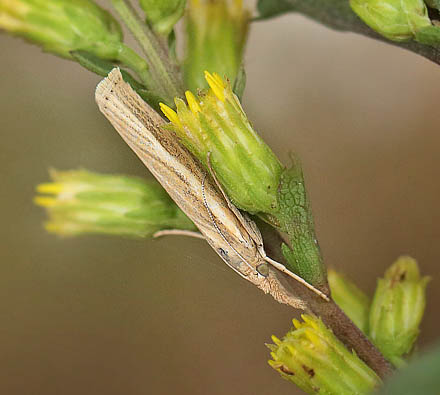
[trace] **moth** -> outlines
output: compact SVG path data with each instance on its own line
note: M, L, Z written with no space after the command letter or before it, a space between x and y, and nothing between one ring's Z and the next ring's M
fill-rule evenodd
M193 221L205 239L225 263L242 277L255 285L264 292L272 295L278 302L287 304L295 308L306 309L305 303L286 289L277 276L277 270L288 271L284 266L267 258L264 250L261 236L255 223L235 209L216 184L216 180L204 169L199 161L184 147L180 144L176 135L165 127L165 122L123 79L119 69L115 68L97 86L95 96L99 109L185 214ZM326 295L302 279L297 278L323 298L329 300ZM272 264L279 265L277 269ZM268 267L267 262L272 263Z

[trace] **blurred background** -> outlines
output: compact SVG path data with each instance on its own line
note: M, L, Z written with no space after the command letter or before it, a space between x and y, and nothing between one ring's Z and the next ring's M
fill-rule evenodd
M11 395L130 394L293 394L301 392L266 365L270 353L265 346L271 335L284 336L298 312L276 303L227 268L203 241L178 237L150 241L138 241L101 237L60 239L43 231L44 211L32 204L35 185L48 180L48 168L67 170L81 167L104 173L123 173L150 178L145 168L98 111L93 95L99 79L76 64L42 53L38 48L2 34L0 38L1 67L0 80L1 175L0 214L3 224L0 228L0 393ZM317 231L326 263L347 274L368 293L373 293L377 277L401 254L409 254L418 260L423 273L434 277L428 288L428 303L419 343L422 350L438 337L438 279L440 220L440 177L439 91L440 67L412 53L354 34L334 32L294 14L251 25L246 60L248 81L243 104L256 129L286 164L291 150L301 157L315 217Z

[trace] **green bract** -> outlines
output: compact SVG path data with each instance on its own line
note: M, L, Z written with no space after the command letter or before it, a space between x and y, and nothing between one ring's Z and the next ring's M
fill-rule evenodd
M160 34L167 35L170 33L176 23L181 17L183 15L186 3L186 0L140 0L140 6L145 12L148 23L152 26L153 30Z
M419 332L419 327L425 308L425 291L429 278L420 276L417 262L409 257L401 257L387 270L383 279L379 279L370 311L370 338L385 356L392 362L398 366L401 362L401 357L410 352Z
M181 139L185 146L207 167L208 153L210 153L210 159L213 170L231 200L238 208L252 213L276 211L277 203L277 189L282 168L276 156L253 129L242 108L238 99L232 91L230 84L223 81L217 73L212 74L205 72L206 78L211 89L206 92L200 92L196 97L190 92L186 91L187 104L181 99L176 98L177 113L167 106L161 104L162 111L172 123L172 128Z
M393 41L406 41L415 38L417 31L423 28L431 25L426 6L423 0L349 0L353 10L367 25L380 34Z
M308 282L321 289L324 293L328 293L328 288L326 270L321 254L314 230L314 223L310 204L306 189L301 165L297 159L293 158L293 164L288 168L283 169L277 191L278 210L267 216L264 219L288 235L289 247L286 243L282 245L282 252L287 261L289 268Z
M331 330L327 329L320 319L303 314L303 324L295 319L293 323L295 327L281 340L273 336L274 345L268 345L273 360L268 361L270 365L279 372L283 378L293 382L308 394L339 395L368 394L381 383L379 378L354 352L350 352L334 335Z
M190 0L186 20L186 43L185 60L183 66L185 85L191 91L208 87L202 75L205 70L218 73L223 78L227 77L233 86L242 61L243 52L249 20L249 14L243 9L242 0Z
M90 233L99 234L108 234L135 237L145 237L152 236L155 232L166 229L196 230L195 226L175 204L157 182L146 181L132 177L100 174L82 170L64 172L52 171L51 175L53 182L39 185L36 190L41 194L35 198L35 203L46 208L49 216L49 222L45 224L48 231L65 236Z

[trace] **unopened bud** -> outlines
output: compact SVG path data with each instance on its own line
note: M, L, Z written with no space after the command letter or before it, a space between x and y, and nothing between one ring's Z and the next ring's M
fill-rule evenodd
M195 226L175 204L157 182L146 181L133 177L93 173L85 170L63 171L51 171L52 182L38 185L37 190L39 195L34 198L36 204L45 207L49 216L49 220L46 224L46 229L50 232L65 236L72 236L82 234L105 234L135 237L151 237L155 232L167 229L196 230Z
M0 0L0 28L10 33L24 38L42 47L46 51L71 59L71 51L83 51L88 52L102 59L119 61L136 71L139 75L144 76L148 67L144 60L122 42L122 30L117 21L106 11L90 0L59 0L55 1L41 0Z
M185 84L189 90L194 91L208 87L203 77L204 70L215 72L223 78L227 77L233 86L242 61L244 47L249 21L249 14L243 7L242 0L189 0L189 5L186 17L186 44L185 59L183 67Z
M369 26L378 33L391 40L396 41L406 41L415 38L417 31L431 25L426 6L423 0L350 0L351 7L356 14Z
M416 261L409 257L400 257L385 273L384 278L379 279L371 307L370 315L369 336L374 343L391 362L398 364L401 358L410 352L419 333L419 325L423 316L426 301L425 292L429 278L420 276L419 269Z

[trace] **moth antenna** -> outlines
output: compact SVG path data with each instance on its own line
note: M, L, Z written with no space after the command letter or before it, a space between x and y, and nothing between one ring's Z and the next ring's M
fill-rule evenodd
M264 259L273 266L280 271L286 274L297 281L305 286L322 298L327 301L330 301L329 297L324 293L309 283L301 277L290 271L283 265L280 263L266 256L265 255Z

